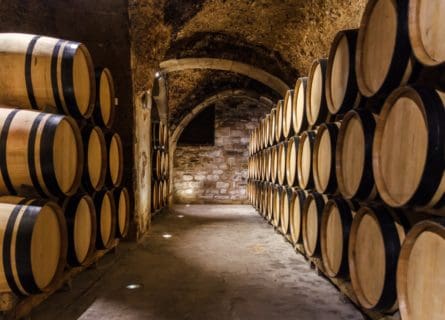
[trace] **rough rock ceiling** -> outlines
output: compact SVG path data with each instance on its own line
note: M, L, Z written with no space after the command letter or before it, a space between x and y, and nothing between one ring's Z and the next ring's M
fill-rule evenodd
M205 70L187 70L187 71L171 73L168 78L169 96L168 95L170 114L170 124L173 126L177 125L180 120L198 104L207 98L224 90L231 89L243 89L256 92L274 101L279 98L275 92L266 86L245 76L230 72Z
M299 75L305 75L311 63L315 58L327 56L332 39L338 30L358 27L366 0L179 0L129 0L129 10L132 26L136 89L150 82L146 79L140 81L139 77L145 76L161 61L173 58L196 57L206 57L231 59L251 64L279 77L291 87ZM239 85L245 85L244 77L231 73L207 70L196 71L189 70L168 74L169 94L169 105L172 123L177 123L178 119L188 112L191 104L198 103L218 89L219 84L233 88ZM274 93L263 86L254 86L258 90L262 90L266 96L273 97Z

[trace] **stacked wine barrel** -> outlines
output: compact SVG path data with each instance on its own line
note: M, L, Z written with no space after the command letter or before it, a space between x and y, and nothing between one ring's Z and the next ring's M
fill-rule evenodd
M152 202L152 216L156 214L168 204L169 186L169 161L168 144L169 136L168 127L163 121L154 121L152 124Z
M310 259L319 258L326 276L350 281L358 303L363 309L392 314L399 308L403 320L442 319L444 314L443 303L445 299L445 257L445 193L445 117L443 72L445 67L445 34L440 22L445 15L445 5L438 1L411 0L405 1L370 0L365 9L359 29L341 31L335 36L327 59L316 59L310 68L308 77L298 78L295 86L250 135L248 195L252 205Z
M24 34L2 33L0 37L0 105L0 221L2 253L2 265L0 274L1 292L11 292L19 296L35 294L52 290L66 268L85 265L98 249L109 249L115 242L115 238L124 238L128 230L130 218L130 199L128 190L121 186L123 167L122 140L112 128L115 110L114 86L110 71L104 67L95 69L87 48L81 43L42 36Z

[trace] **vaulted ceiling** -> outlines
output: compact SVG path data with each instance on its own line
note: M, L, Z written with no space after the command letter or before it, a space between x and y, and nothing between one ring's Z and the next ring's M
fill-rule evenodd
M133 80L136 90L144 88L151 80L153 70L159 70L159 65L162 61L195 58L213 58L239 62L263 71L270 77L276 77L289 87L293 87L297 78L306 74L311 63L316 58L328 56L330 44L336 32L340 30L358 27L365 4L364 0L183 0L129 0L129 12L132 38ZM241 89L252 90L272 100L278 99L281 94L265 81L254 80L249 70L242 74L228 70L215 70L211 67L204 69L185 69L167 73L170 121L174 126L196 105L219 91L227 89Z

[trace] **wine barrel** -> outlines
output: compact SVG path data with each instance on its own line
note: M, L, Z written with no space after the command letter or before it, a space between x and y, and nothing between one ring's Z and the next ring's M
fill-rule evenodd
M381 206L377 207L364 207L359 210L355 216L350 231L349 245L348 252L348 260L351 280L354 291L359 303L363 308L383 312L388 312L397 308L396 281L396 269L401 245L405 237L405 232L408 227L407 223L403 220L392 210Z
M67 225L68 239L68 252L67 259L70 266L79 266L83 265L95 250L95 245L97 228L96 213L94 204L92 198L86 194L78 194L65 199L63 203L63 212L64 210Z
M310 189L314 187L312 164L313 149L315 140L316 132L314 131L306 131L301 134L300 138L298 151L297 158L297 168L298 180L300 188L305 189Z
M115 94L113 78L109 69L107 68L95 68L96 90L96 103L93 114L94 121L97 125L108 128L111 128L114 121L115 115Z
M323 122L327 119L329 113L327 107L325 91L325 82L327 63L327 59L319 59L314 61L310 69L309 77L307 81L306 104L306 114L308 122L311 126L317 125Z
M107 190L103 190L98 192L94 195L94 201L96 212L97 223L96 244L96 249L106 249L110 248L113 243L115 238L116 226L116 209L115 200L112 192Z
M296 185L297 185L298 181L297 180L297 157L299 146L299 138L298 136L294 136L289 139L287 147L286 160L286 179L288 186L292 187Z
M283 103L283 134L284 138L289 138L293 133L292 117L293 115L293 102L294 90L287 90Z
M281 186L276 185L273 190L273 198L274 198L272 214L272 223L274 227L278 228L280 225L280 220L281 202L282 194L281 190Z
M164 151L164 171L163 173L164 177L168 177L169 169L169 156L168 151Z
M0 234L0 241L2 245L2 263L0 275L0 292L13 292L19 296L35 294L49 291L55 282L59 281L66 264L67 250L67 237L66 222L61 209L56 203L50 201L27 199L11 196L1 196L0 201L0 221L3 230Z
M443 319L444 312L445 286L443 280L445 277L445 270L443 267L445 263L445 218L437 218L433 220L427 220L419 223L414 226L407 235L400 252L397 271L397 293L401 315L404 320L438 320Z
M277 115L276 117L277 109L275 108L274 107L271 111L269 119L269 127L268 144L269 146L273 146L275 143L275 135L277 123Z
M259 127L258 127L253 130L253 134L252 141L253 139L252 146L252 155L253 155L257 152L260 141L259 132Z
M267 181L271 181L272 173L272 165L273 161L272 156L272 152L271 148L268 148L266 151L266 155L267 159L266 164L267 164L266 169L266 175L264 180Z
M271 147L271 158L272 162L271 167L271 181L272 183L276 183L277 182L278 174L278 151L279 153L278 146L276 146L276 145Z
M36 191L42 195L61 197L65 195L72 195L77 191L81 179L83 163L83 151L81 134L77 124L69 117L42 113L33 111L13 109L0 108L0 194L27 194L31 191Z
M280 99L277 103L276 110L276 118L275 137L275 142L278 143L284 138L283 132L284 110L284 101Z
M117 187L121 184L123 176L124 165L124 161L123 148L121 138L118 133L114 132L114 133L106 135L106 139L108 152L108 161L109 161L107 177L107 184L112 186Z
M308 126L306 100L307 83L308 79L307 77L300 77L296 82L294 92L292 108L293 108L292 115L292 123L294 132L296 135L308 128Z
M373 172L372 171L372 145L375 128L375 120L373 115L369 111L363 110L350 110L344 117L338 134L336 152L336 175L339 190L345 199L369 200L374 199L376 195Z
M314 144L313 159L313 163L312 165L315 188L319 193L330 194L336 193L337 189L337 184L335 172L335 151L340 123L326 123L319 126Z
M344 113L358 105L361 96L358 90L355 68L355 58L356 42L358 33L358 29L344 30L337 33L331 46L326 73L326 99L329 112L334 115Z
M306 199L304 203L302 214L302 231L303 245L307 256L312 257L319 257L321 252L320 247L320 230L323 210L325 206L327 200L327 196L314 192L308 194Z
M82 130L82 134L84 150L85 160L84 159L85 166L82 177L82 184L89 192L98 191L102 189L104 185L108 166L107 149L105 137L100 127L87 125Z
M280 228L281 232L285 235L288 235L290 230L289 226L290 214L290 207L292 195L292 190L289 188L285 187L281 187L281 194L280 215Z
M158 179L160 179L162 175L161 161L162 157L162 151L159 149L155 149L154 151L153 149L152 161L153 171L153 175Z
M320 236L320 242L323 264L326 274L330 277L347 278L349 274L348 263L348 245L350 230L354 214L347 201L341 198L329 199L324 208L321 221Z
M445 49L443 45L445 38L445 34L441 22L445 18L444 14L445 10L445 3L439 0L432 1L428 0L411 0L409 3L409 17L408 21L409 25L409 34L411 46L416 57L422 64L429 66L436 66L445 63Z
M257 200L259 204L259 210L261 214L264 218L267 216L267 203L268 197L267 199L268 187L268 183L266 182L260 182L261 187L259 195L259 199Z
M269 144L270 125L269 121L270 115L267 114L261 121L260 127L261 133L261 149L259 150L264 150Z
M159 205L159 209L162 209L164 207L163 196L164 184L165 186L164 180L158 182L158 191L157 196L158 194L158 199L157 201Z
M0 33L0 50L2 58L0 64L0 104L16 106L48 112L68 114L77 118L88 118L92 115L95 99L95 92L94 69L91 57L86 47L81 43L36 35L13 33Z
M122 188L117 188L113 190L113 195L116 202L117 216L117 226L116 230L118 238L125 238L128 232L130 223L130 218L132 205L130 195L126 187L120 187Z
M418 86L398 88L387 99L380 114L375 133L373 149L373 167L377 188L382 199L389 205L394 207L411 206L426 206L431 207L444 202L445 186L445 136L444 132L445 116L444 105L438 93L434 89Z
M407 77L407 72L409 74L411 50L409 41L407 21L408 11L408 1L384 0L371 0L367 2L362 19L357 39L356 56L356 75L359 89L362 94L367 97L387 95L395 88L402 84Z
M267 207L267 215L266 217L267 221L272 222L273 218L274 203L274 199L275 185L271 183L270 183L268 187L267 198L268 198Z
M302 190L297 190L293 189L292 193L290 205L290 214L289 218L291 239L294 245L302 242L302 219L304 203L308 194Z
M277 170L278 182L281 185L285 185L286 181L286 158L288 145L289 144L285 141L278 145L278 166Z

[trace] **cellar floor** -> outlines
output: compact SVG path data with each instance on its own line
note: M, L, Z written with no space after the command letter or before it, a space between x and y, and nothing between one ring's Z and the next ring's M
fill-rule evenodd
M74 279L71 289L57 293L31 313L31 319L84 319L157 319L161 320L186 319L295 319L328 320L363 319L361 313L351 304L327 281L311 270L303 257L299 255L249 206L183 205L175 206L173 212L154 218L152 232L139 244L121 244L116 253L107 255L95 268L87 270ZM127 289L130 284L141 285L135 289Z

